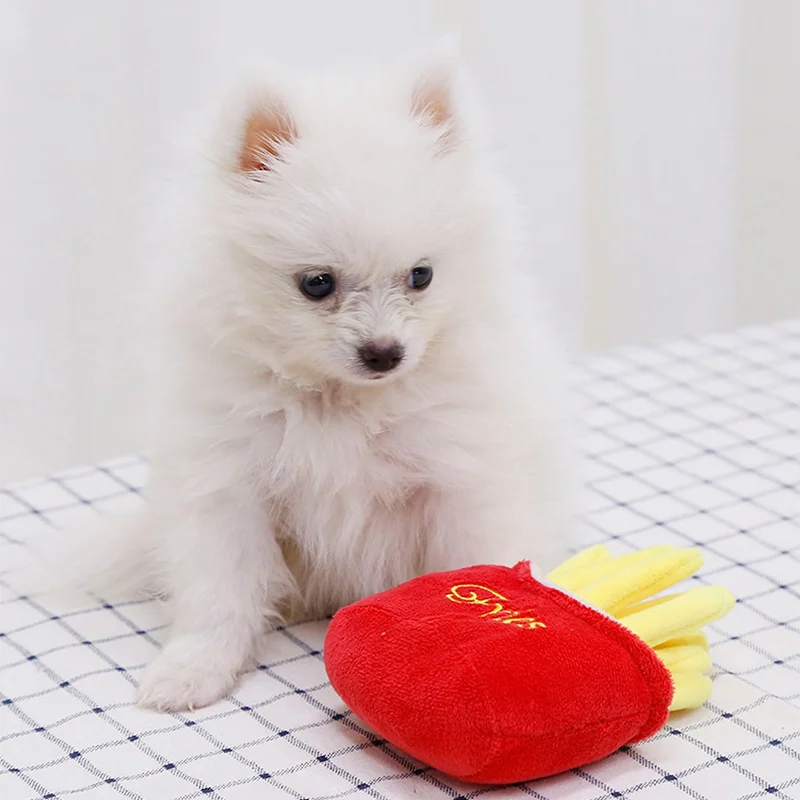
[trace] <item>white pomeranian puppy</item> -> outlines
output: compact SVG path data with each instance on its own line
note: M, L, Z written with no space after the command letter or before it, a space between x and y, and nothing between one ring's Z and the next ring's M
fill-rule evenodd
M205 706L228 693L251 660L258 636L277 620L319 616L428 571L529 559L544 569L564 555L572 522L570 447L556 351L531 284L532 263L519 245L510 193L495 169L454 56L438 53L379 75L256 79L225 104L204 158L198 159L182 223L173 229L177 243L162 262L165 332L159 344L160 387L165 393L146 510L84 556L101 570L107 585L145 579L169 599L173 626L163 649L141 679L139 704L169 711Z

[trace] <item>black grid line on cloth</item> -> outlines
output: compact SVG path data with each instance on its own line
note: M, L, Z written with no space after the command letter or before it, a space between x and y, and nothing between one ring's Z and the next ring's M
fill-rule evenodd
M136 797L119 780L94 766L89 759L91 748L71 748L63 739L53 736L48 727L41 732L65 747L66 757L54 763L62 763L68 759L81 764L90 773L102 779L95 784L85 788L90 789L103 784L109 785L125 796ZM86 693L75 687L73 680L66 680L47 666L41 667L53 681L58 681L59 687L82 700L87 709L78 716L98 714L109 720L111 726L130 740L133 733L113 719L107 716L108 708L94 704ZM83 641L80 643L87 645L115 670L119 667L97 647L95 643ZM176 770L174 774L189 782L194 783L202 790L204 785L186 773ZM156 761L160 758L155 751L143 744L137 747ZM15 713L19 713L18 704L11 698L4 698L4 704L11 708ZM79 634L58 617L57 623L78 638ZM42 659L31 653L27 653L27 660L40 664ZM41 610L43 609L35 600L27 599L28 603ZM11 640L11 646L25 654L19 644ZM126 679L134 683L128 671L124 669L123 673Z
M303 690L301 694L302 699L323 710L333 719L338 718L341 723L352 727L365 735L371 735L361 723L355 721L354 714L342 714L320 703ZM395 761L407 768L412 765L413 760L394 748L391 744L376 736L371 736L372 744L380 749ZM293 634L290 627L282 628L282 633L300 647L306 649L309 655L319 660L322 665L322 654L320 650L313 650L300 638ZM447 787L439 781L431 771L425 768L416 770L418 776L441 791L447 791ZM267 665L260 665L270 672L272 668ZM279 676L278 680L283 681Z
M139 635L146 631L137 630L135 625L126 620L118 611L115 607L107 603L102 603L102 607L108 610L117 612L117 616L126 621L129 628ZM68 617L71 614L63 614L60 616L52 616L27 626L21 626L20 630L24 630L32 626L44 623L50 621L56 621L61 622L64 617ZM98 640L91 643L93 646L124 637L128 635L124 633L105 640ZM355 787L358 791L367 792L374 795L370 790L370 785L359 782ZM406 757L401 754L396 755L397 760L405 766L409 766L410 762ZM433 778L427 778L432 781L443 791L448 794L452 794L445 785L439 783ZM63 646L64 648L71 647L79 647L87 644L87 642L75 640L73 643ZM417 775L423 775L430 771L425 768L416 768L411 771ZM74 493L77 504L88 504L85 499ZM372 745L385 745L386 743L373 737ZM58 477L53 481L59 485L63 485L63 481ZM334 796L344 796L350 793L350 790L342 793L338 793ZM59 648L55 648L41 653L43 655L53 652ZM279 770L273 774L272 779L276 778L283 770ZM78 717L88 713L84 711L74 715L74 717ZM37 514L44 515L46 512L36 508ZM65 682L54 688L56 689L65 688ZM71 721L72 718L66 718L60 721L61 723ZM79 611L77 612L69 612L73 615L78 615L85 612ZM78 676L72 679L72 683L84 676ZM55 506L55 510L61 510L65 506ZM91 789L100 784L96 784L85 788ZM335 719L343 715L336 714L332 716ZM315 654L319 655L319 651L312 651L311 654ZM331 757L326 757L325 762L331 761ZM138 736L137 741L144 737ZM308 695L308 692L303 692L304 695ZM26 699L24 696L19 699ZM149 773L139 773L144 775Z
M794 748L790 748L786 742L800 738L800 731L791 734L780 740L768 738L762 731L740 719L740 715L761 705L768 698L764 696L733 711L723 712L709 702L706 707L716 712L716 716L699 723L678 728L669 726L652 738L654 741L677 735L690 742L706 755L710 757L708 761L674 773L676 779L693 774L718 762L740 773L763 791L786 800L786 796L781 793L781 786L765 779L740 764L739 759L743 756L765 751L772 747L780 747L793 759L800 763L800 753ZM714 725L720 718L731 719L734 724L747 728L755 737L762 740L761 744L740 750L732 749L724 755L716 749L703 742L700 738L693 736L693 732ZM625 752L638 761L640 757L633 748L625 748Z
M334 752L326 755L319 752L313 748L306 745L302 742L296 742L297 746L305 751L314 757L309 762L309 764L318 763L329 765L328 768L340 774L346 774L344 771L337 767L334 760L336 753ZM380 797L380 795L374 790L372 786L352 776L349 776L353 784L350 790L338 793L334 796L340 796L344 797L357 791L373 797ZM283 786L279 783L279 779L282 774L296 771L297 767L285 770L275 770L266 778L263 777L264 773L257 768L256 771L262 779L268 780L273 787L278 787L291 794L300 797L301 795L293 790ZM137 629L135 624L126 619L119 611L107 603L101 603L104 609L115 611L117 617L123 620L131 631L136 634L145 634L149 632ZM280 680L289 687L286 694L300 694L306 699L313 697L313 690L302 690L295 686L289 681L282 679ZM89 642L76 640L75 642L64 647L79 647L87 644L94 646L102 643L102 641ZM236 751L220 745L220 751L231 753L234 757L238 757ZM383 745L386 743L373 736L370 745ZM327 709L331 720L344 717ZM399 755L397 760L407 766L410 762L404 756ZM272 665L274 667L281 666L285 663L297 660L295 657ZM263 718L262 721L268 730L276 727ZM191 727L204 736L202 727L195 726L192 722ZM353 747L345 748L341 752L348 752L354 749L361 749L363 745ZM118 635L110 638L114 640L130 635L130 633ZM62 617L53 616L49 619L62 622L63 614ZM309 651L308 656L319 655L320 651ZM96 784L85 787L85 790L90 790L101 784ZM356 729L363 731L363 728L353 723L349 723ZM413 770L416 774L420 775L427 770ZM84 715L89 712L79 712L74 716L79 717ZM255 716L259 716L253 709L247 706L246 711L253 711ZM136 737L136 741L143 741L144 737L140 735ZM172 767L180 766L181 762L176 760ZM60 683L58 688L65 688L66 683ZM72 720L68 718L60 721L63 723ZM287 737L291 736L291 732L285 731ZM300 645L305 646L301 640L297 640ZM185 796L196 796L196 792ZM441 788L446 791L447 787L441 785ZM201 795L204 789L209 787L201 787ZM152 773L139 773L144 776ZM75 682L76 678L73 678L70 684ZM276 736L282 734L276 730ZM179 730L180 726L176 726L175 730ZM261 741L265 741L267 737L263 737ZM301 729L311 726L301 726ZM37 696L42 696L40 691ZM89 752L85 748L84 753ZM324 761L319 758L323 756ZM128 776L129 778L139 776ZM51 650L45 653L54 652ZM328 685L326 681L323 685ZM27 699L24 697L18 699ZM266 665L265 668L270 669ZM436 780L429 778L429 780Z
M370 797L386 800L410 796L453 798L510 797L657 800L676 796L718 800L721 787L731 786L730 798L792 797L798 781L800 611L798 605L800 543L797 447L786 444L797 432L800 324L793 322L721 335L624 350L583 364L576 384L587 401L587 452L594 472L588 484L594 500L585 533L590 542L607 541L623 552L661 541L701 547L709 561L696 582L725 582L741 599L730 616L711 629L711 645L720 678L707 708L674 718L659 734L600 763L553 778L508 789L462 785L414 761L371 732L335 697L325 677L321 653L322 628L297 625L275 631L268 641L274 651L229 699L199 713L169 717L137 716L123 692L99 703L100 682L114 675L130 689L145 661L154 654L163 621L152 617L152 605L88 600L84 608L57 613L16 596L6 584L0 685L13 687L0 709L10 722L0 737L0 751L6 768L1 785L23 798L59 797L90 792L147 798L251 797ZM7 487L0 498L0 548L20 548L58 532L64 515L100 513L141 492L147 461L136 456ZM109 714L105 738L79 745L82 727ZM86 760L111 754L137 762L112 774ZM99 619L106 634L83 637L82 629ZM65 743L54 751L45 748L54 738ZM84 653L96 657L79 669ZM167 772L173 782L168 787L159 781ZM43 702L58 710L49 718ZM770 713L782 719L780 733ZM711 468L696 461L710 457Z
M639 482L652 489L652 494L637 497L633 502L621 502L606 494L609 504L607 508L595 508L601 512L613 508L625 508L641 518L643 523L639 529L627 531L625 535L614 537L620 539L651 530L656 526L662 527L685 538L683 544L694 544L727 560L729 566L744 566L714 548L717 543L723 544L731 538L730 534L699 542L675 529L674 523L703 514L712 519L721 511L745 501L772 514L774 519L740 532L758 537L758 528L767 526L777 519L796 524L800 516L800 502L796 502L795 515L782 517L758 502L761 497L766 497L776 489L784 489L797 493L797 483L787 484L768 479L773 485L760 493L752 494L746 498L737 497L728 491L729 502L709 509L701 509L681 498L686 510L683 515L676 515L669 519L656 519L639 508L643 503L672 494L680 496L680 485L672 493L648 482L646 468L635 475ZM632 444L616 434L613 427L603 426L602 433L614 445L606 450L592 453L591 457L601 462L609 455L632 450L647 450L649 445L670 439L693 445L690 434L712 428L724 429L726 424L743 419L757 418L758 414L748 409L742 409L742 413L729 418L724 424L700 420L693 415L693 410L717 399L707 392L678 379L672 383L693 392L701 398L693 405L679 407L662 399L655 401L661 405L660 412L649 417L647 423L651 436ZM662 368L666 364L693 364L685 357L669 352L669 345L665 345L667 353L654 367L646 365L645 369L622 351L615 355L615 365L623 367L608 375L600 371L600 378L605 381L625 385L623 393L617 393L612 401L600 400L595 406L613 409L619 420L616 427L633 424L641 420L636 415L618 407L620 401L634 397L651 399L647 393L635 387L628 386L624 381L627 376L637 377ZM798 598L796 587L800 581L800 541L795 546L795 550L779 550L766 541L761 544L772 549L773 553L760 560L768 563L776 554L796 561L798 578L793 581L780 584L757 570L758 561L748 563L748 568L772 582L774 586ZM787 386L786 377L774 362L797 364L797 352L786 350L783 355L765 367L773 377L773 386L783 387ZM778 426L772 438L797 435L798 403L781 397L774 409L779 411L790 410L794 412L793 428ZM726 395L726 403L731 407L738 408L738 402L742 395L754 391L749 383L712 369L706 369L707 374L733 381L740 388L740 392ZM657 423L666 415L680 413L693 419L696 424L681 431L664 430ZM680 459L669 460L656 457L659 465L648 468L668 467L683 474L687 488L696 486L697 478L683 468ZM711 450L707 448L703 452L722 457L730 467L730 476L755 470L743 468L735 462L725 458L726 447ZM779 621L755 607L756 613L763 615L770 626L796 624L800 619L800 612L795 619ZM776 463L787 462L797 463L796 454L771 454L776 457ZM727 449L745 445L756 447L755 443L739 436ZM726 566L715 570L706 570L702 578L704 582L711 582L717 572L724 572ZM761 366L737 352L736 357L739 362L761 370ZM706 344L705 349L718 355L721 347ZM789 337L796 346L798 337L790 325ZM682 460L688 461L695 457L698 449L695 445L694 451ZM758 649L745 639L742 644ZM749 599L756 599L769 593L765 592ZM594 489L602 494L603 490L597 484ZM763 450L767 449L763 441L758 446ZM761 392L769 392L769 387L762 387ZM795 663L791 667L800 674ZM748 673L739 670L739 675ZM728 474L717 477L728 478Z
M331 769L337 770L334 760L336 753L331 753L325 756L324 762L319 762L319 756L324 754L319 753L312 748L308 747L301 742L296 745L310 754L316 756L308 764L314 763L315 760L320 763L329 763ZM315 702L309 698L313 698L313 688L310 690L301 690L290 682L283 679L278 679L288 687L286 694L297 694L302 695L304 699ZM353 779L353 787L352 791L358 791L364 792L372 796L380 797L371 790L370 786L359 780ZM272 784L280 786L277 782L281 774L296 771L297 767L285 770L276 770L272 772L269 779ZM116 616L122 619L133 632L137 634L148 633L142 630L137 630L135 624L124 618L124 616L117 611ZM64 647L79 647L88 644L95 646L104 643L104 640L97 640L90 643L85 641L77 641ZM88 712L84 711L76 714L72 717L63 719L60 722L50 726L51 730L59 724L71 721L73 718L85 715ZM287 663L298 660L297 656L271 665L274 667L282 666ZM387 744L376 737L372 737L372 741L368 744L371 746L378 745L378 746ZM343 718L344 715L337 714L329 709L324 709L328 712L330 719ZM308 650L308 656L320 656L320 650ZM111 641L131 635L128 633L111 637ZM266 720L262 718L262 722L268 730L274 727ZM400 755L399 760L405 765L411 763L404 756ZM353 723L349 723L356 729L368 735L363 728ZM257 708L246 707L246 711L252 711L255 716L258 717ZM110 610L117 610L107 603L103 603L102 608ZM363 745L354 747L346 748L341 752L345 752L355 749L361 749ZM76 676L70 682L71 685L84 676ZM345 796L351 793L351 790L337 794L336 796ZM198 727L192 726L196 731L202 735L202 728ZM306 646L300 639L294 639L301 646ZM137 738L138 741L144 741L144 736L140 734ZM52 617L49 619L61 621L60 617ZM54 652L52 650L45 651L42 655ZM41 696L44 692L39 692L33 696ZM64 684L60 684L56 689L60 688L64 688ZM175 765L180 766L181 762L176 760ZM416 773L421 775L425 770L420 770ZM317 707L324 708L321 704L316 703ZM265 669L269 670L270 666L264 665ZM18 699L23 700L28 698L24 696ZM179 730L181 726L176 726L175 730ZM287 790L294 794L298 794L291 790ZM235 750L231 752L236 756ZM288 635L286 629L282 629ZM278 697L272 699L280 699L280 695ZM268 705L268 701L262 705ZM260 741L266 741L266 737ZM84 749L84 753L90 752ZM310 726L300 726L303 727L312 727ZM223 747L222 752L226 751ZM444 790L446 787L441 786ZM290 732L286 732L288 736ZM140 773L143 775L148 773Z
M296 771L292 769L274 771L267 776L257 763L249 759L244 759L236 749L229 748L212 736L201 726L190 720L184 720L181 726L175 726L175 732L187 726L195 733L216 745L221 753L226 753L231 757L249 765L254 773L271 785L299 798L301 794L281 784L280 775ZM352 784L351 790L339 793L335 796L346 796L357 791L372 797L380 798L381 796L367 784L337 767L334 761L335 753L327 754L322 762L318 757L323 754L292 736L292 732L287 732L287 741L292 741L298 748L313 756L308 762L308 766L315 763L322 764L339 775L346 775ZM198 784L198 791L179 796L184 797L193 797L216 792L217 788ZM291 693L310 696L310 691L300 689L288 681L283 681ZM174 775L187 776L178 769L192 758L185 761L177 760L170 762ZM275 735L280 735L278 728L262 716L261 721L267 730L274 730ZM142 748L146 739L140 734L136 736L137 746ZM128 620L124 620L135 634L146 632L135 629L135 625ZM101 785L104 781L84 787L81 791L91 790ZM254 717L259 718L258 712L250 707L245 707ZM127 778L140 777L156 773L152 771L133 776L127 776ZM99 643L80 641L77 645L88 644L94 648ZM84 748L80 755L87 756L91 749ZM131 730L120 731L126 733L130 741ZM81 712L76 716L83 716L89 712ZM103 607L107 609L111 606L104 602ZM124 670L128 678L130 670ZM74 683L74 679L68 683L71 687ZM60 688L66 688L63 682ZM123 618L121 614L117 613L118 617ZM351 749L346 747L343 752ZM378 743L376 738L373 743ZM114 781L118 785L120 781ZM265 736L261 741L265 741Z

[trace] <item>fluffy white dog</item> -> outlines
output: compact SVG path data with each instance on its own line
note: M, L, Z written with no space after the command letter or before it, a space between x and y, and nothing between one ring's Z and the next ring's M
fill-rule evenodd
M173 623L169 639L140 682L139 703L172 711L207 705L227 693L251 660L257 636L278 619L325 615L350 602L424 573L478 563L511 563L527 557L543 568L562 557L571 526L571 463L557 358L530 280L533 265L519 244L511 194L494 167L455 59L440 54L379 76L269 77L252 81L224 106L206 153L195 165L181 224L172 228L177 243L162 260L165 332L158 346L164 397L147 510L83 554L113 587L147 578L170 602Z

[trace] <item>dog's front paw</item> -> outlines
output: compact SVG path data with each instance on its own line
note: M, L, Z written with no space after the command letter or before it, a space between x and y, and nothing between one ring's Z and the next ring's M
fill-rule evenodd
M147 669L140 683L136 697L138 706L165 712L189 711L209 705L226 695L235 684L236 674L229 669L221 668L219 664L209 663L208 654L198 655L196 659L188 660L185 652L175 652L171 644L165 649Z

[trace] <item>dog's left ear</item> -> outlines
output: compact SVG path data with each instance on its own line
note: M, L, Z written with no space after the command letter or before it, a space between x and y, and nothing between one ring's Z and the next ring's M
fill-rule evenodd
M241 172L267 171L275 161L279 159L283 148L297 137L296 126L285 99L273 92L264 92L252 101L245 120L242 140L240 145L238 165Z
M461 71L456 42L446 39L424 61L417 63L415 71L416 76L411 90L411 114L423 124L434 129L438 135L438 144L444 152L455 148L462 137L464 121L461 117L461 100L460 93Z

